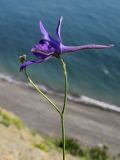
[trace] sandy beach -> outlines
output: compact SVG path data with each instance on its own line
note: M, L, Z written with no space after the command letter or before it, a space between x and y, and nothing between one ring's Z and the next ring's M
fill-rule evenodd
M112 112L93 107L71 102L72 101L68 101L68 103L66 111L66 117L65 121L66 133L67 136L78 139L80 143L84 146L94 146L99 144L103 144L108 146L112 154L116 154L120 153L120 113ZM44 100L32 89L26 86L14 84L6 81L4 80L0 80L0 106L8 110L9 111L11 111L20 117L29 127L34 129L36 130L43 135L55 136L59 135L60 136L61 131L59 126L60 126L59 118L57 113ZM53 99L54 99L57 104L61 105L63 101L62 102L62 98L55 96L49 96Z

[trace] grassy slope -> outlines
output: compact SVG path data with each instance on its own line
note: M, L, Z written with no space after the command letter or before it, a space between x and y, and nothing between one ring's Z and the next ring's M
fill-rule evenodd
M56 160L60 159L62 160L62 150L55 145L52 141L52 140L45 138L47 139L42 138L41 136L34 131L27 128L18 117L7 111L1 108L0 109L0 160L49 160ZM86 156L81 157L73 156L68 153L66 157L70 160L92 160ZM109 160L110 160L110 158L106 159ZM99 159L102 160L104 159Z
M21 120L16 116L9 112L1 108L0 109L0 159L3 160L46 160L50 159L53 160L62 159L62 154L61 149L57 148L49 139L45 139L43 138L38 134L36 132L25 127ZM67 159L71 160L78 159L68 154L67 155Z

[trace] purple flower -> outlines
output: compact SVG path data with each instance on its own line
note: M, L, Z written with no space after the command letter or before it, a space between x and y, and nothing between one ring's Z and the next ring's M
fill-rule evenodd
M56 30L56 39L52 38L46 30L41 21L40 22L39 24L41 33L42 33L43 37L39 42L38 44L34 46L31 50L32 54L36 57L36 60L28 61L24 62L20 67L20 70L22 70L28 66L34 63L40 63L45 61L52 57L59 57L59 55L71 52L87 49L100 49L112 47L114 45L102 45L92 44L76 46L66 46L62 44L61 35L61 25L63 18L61 17L58 23Z

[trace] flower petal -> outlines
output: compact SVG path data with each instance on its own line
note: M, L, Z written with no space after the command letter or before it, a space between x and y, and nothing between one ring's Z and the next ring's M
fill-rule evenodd
M40 40L39 44L41 44L41 40L45 42L45 41L49 43L54 47L52 48L57 48L58 49L60 45L59 41L58 41L51 37L44 27L42 22L40 20L40 28L41 32L43 35L43 39Z
M47 40L50 40L50 37L43 24L41 20L39 24L42 35L43 33L43 38Z
M34 61L28 61L24 62L24 63L20 65L20 71L21 71L27 67L28 66L34 63Z
M49 52L49 53L39 50L37 50L33 48L32 50L31 48L31 51L33 54L34 55L38 58L39 58L43 59L48 57L49 56L53 55L55 53L53 52Z
M51 55L43 59L38 59L34 61L27 61L22 64L21 63L20 70L21 71L27 67L28 66L32 64L42 63L43 62L51 58L52 56Z
M63 18L64 17L61 17L58 23L56 30L57 39L60 43L62 41L61 38L61 25Z
M66 46L62 45L62 53L72 52L86 49L100 49L109 48L115 46L113 44L109 45L100 45L94 44L90 44L88 45L74 46Z

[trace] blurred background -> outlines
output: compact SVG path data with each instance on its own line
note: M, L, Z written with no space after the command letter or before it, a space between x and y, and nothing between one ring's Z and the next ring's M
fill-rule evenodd
M87 96L87 97L115 105L120 106L119 97L120 99L119 89L120 91L120 51L120 34L119 36L120 28L120 12L119 8L120 2L119 0L115 0L114 4L112 0L103 0L99 1L93 0L92 1L86 0L57 0L59 1L51 0L52 1L46 0L19 0L0 0L0 77L13 80L11 81L25 81L23 74L19 72L19 56L23 54L27 54L28 59L35 59L30 52L30 49L37 43L38 43L42 35L41 34L39 28L39 21L41 20L44 24L48 32L55 38L55 30L59 19L62 15L64 17L62 25L62 40L64 44L69 45L95 44L115 44L115 47L109 49L99 50L90 50L78 52L63 56L67 64L69 83L69 94L73 95L73 101L76 96L79 99L81 95ZM40 65L34 65L29 67L29 72L34 79L35 82L52 91L62 93L63 91L63 77L61 69L58 60L52 59Z

